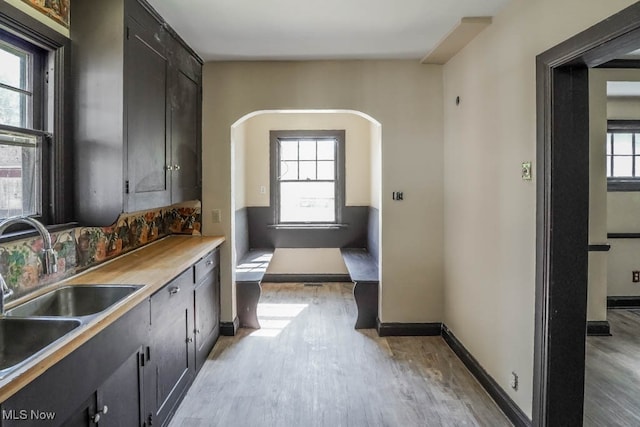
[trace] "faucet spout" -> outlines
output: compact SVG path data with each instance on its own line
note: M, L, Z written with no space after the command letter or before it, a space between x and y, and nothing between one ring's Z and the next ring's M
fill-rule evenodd
M52 274L57 272L57 258L52 246L51 238L50 234L43 224L36 220L30 217L17 216L7 218L0 222L0 235L2 235L9 226L19 223L23 223L32 226L39 233L43 240L43 250L44 254L43 272L46 274Z

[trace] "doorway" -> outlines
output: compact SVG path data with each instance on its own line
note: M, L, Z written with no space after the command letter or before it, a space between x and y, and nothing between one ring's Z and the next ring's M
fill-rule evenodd
M640 4L635 4L615 15L538 56L537 61L537 147L539 181L537 191L536 318L534 372L533 425L581 425L583 420L584 394L585 343L587 300L589 189L589 152L588 69L604 64L640 46Z

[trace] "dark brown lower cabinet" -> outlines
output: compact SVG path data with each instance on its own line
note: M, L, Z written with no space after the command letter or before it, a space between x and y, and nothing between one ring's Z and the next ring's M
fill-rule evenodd
M98 426L102 427L121 426L142 426L141 384L142 376L141 358L144 350L141 348L129 357L75 412L72 416L60 425L74 427Z
M150 355L148 363L145 367L145 385L148 419L154 425L164 425L173 413L195 375L195 370L193 356L193 302L192 298L193 282L193 269L188 269L175 279L151 297L151 326Z
M194 292L195 334L195 359L196 372L199 371L207 358L219 336L220 328L219 317L220 319L220 281L219 258L219 251L216 250L206 256L199 262L195 266L195 272L196 282Z
M217 339L219 334L220 293L219 286L219 251L215 249L159 290L49 369L9 399L0 404L0 427L32 425L74 427L99 426L153 427L167 425Z

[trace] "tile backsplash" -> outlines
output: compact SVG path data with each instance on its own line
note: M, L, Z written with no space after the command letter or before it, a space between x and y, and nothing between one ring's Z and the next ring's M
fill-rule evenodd
M52 283L56 282L115 257L171 234L200 234L201 220L201 205L199 201L193 201L163 208L121 215L114 225L106 227L79 227L51 233L52 244L58 258L58 272L50 275L42 275L42 238L36 237L13 241L0 245L0 272L8 285L14 292L14 299Z

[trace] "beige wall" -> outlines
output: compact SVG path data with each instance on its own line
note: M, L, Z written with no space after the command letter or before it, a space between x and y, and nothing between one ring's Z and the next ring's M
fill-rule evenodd
M607 128L607 90L608 70L589 70L589 125L590 145L589 172L590 176L589 207L589 244L602 244L607 242L607 188L605 144ZM607 268L608 252L590 252L588 256L588 294L587 321L604 321L607 317L606 307L607 287Z
M48 26L67 37L70 37L69 29L58 23L52 19L41 13L34 8L25 3L21 0L0 0L11 5L20 10L24 12L32 17Z
M246 137L246 153L245 190L247 197L247 206L270 206L270 146L269 131L274 130L345 130L345 201L347 206L368 206L370 202L371 185L370 180L370 160L371 130L370 121L355 113L307 112L291 113L282 113L273 112L255 115L246 121L247 132ZM260 192L261 187L265 188L265 193Z
M206 234L223 234L232 241L230 216L231 202L231 178L230 125L251 112L266 110L325 109L342 109L360 111L379 121L382 127L381 166L381 193L390 195L381 199L382 217L382 292L380 317L383 322L429 322L442 320L443 173L442 154L442 67L421 65L414 61L321 61L317 62L213 62L205 64L203 72L203 229ZM235 291L232 277L230 245L226 244L222 251L222 321L230 321L236 313L231 298ZM212 224L210 210L223 209L223 223ZM390 196L392 191L404 191L404 202L393 202Z
M536 176L530 183L520 179L520 162L536 160L536 127L535 56L635 2L630 0L591 1L577 0L513 0L494 18L493 23L444 67L445 153L445 322L485 369L521 408L530 416L532 404L536 222ZM509 381L512 370L520 375L520 387L517 392L510 388ZM461 97L461 105L455 106L456 95Z
M370 206L380 209L381 205L381 179L382 173L381 169L382 163L381 155L382 143L381 137L382 139L381 127L379 123L371 122L370 127L371 144L370 149Z
M246 148L247 121L243 121L232 127L231 134L232 157L233 159L232 166L232 185L235 204L234 210L238 210L247 206L246 189L246 159L247 155Z

